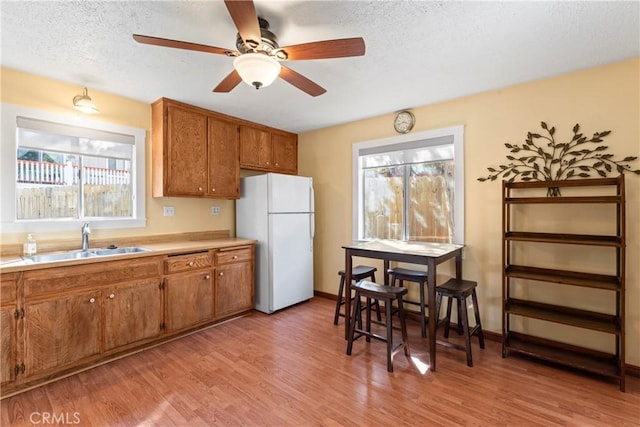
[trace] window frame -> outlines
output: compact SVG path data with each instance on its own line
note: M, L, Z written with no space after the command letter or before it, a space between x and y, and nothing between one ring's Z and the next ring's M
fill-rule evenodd
M17 133L18 135L17 117L21 116L34 119L58 123L68 126L75 126L129 135L133 136L135 141L133 154L131 175L132 185L133 213L131 218L93 218L89 220L93 228L98 229L134 228L146 226L145 200L146 176L145 170L146 130L122 125L97 121L78 115L74 116L50 112L2 102L1 107L2 132L0 142L0 190L2 194L2 202L0 206L0 228L2 233L23 232L48 232L63 231L79 229L87 219L70 218L50 219L16 220L16 155L18 146Z
M454 205L454 244L464 244L464 125L450 127L419 132L385 138L354 143L352 147L352 236L353 240L363 240L363 188L360 151L376 147L389 147L391 151L395 145L435 139L433 145L442 145L441 137L453 137L455 186Z

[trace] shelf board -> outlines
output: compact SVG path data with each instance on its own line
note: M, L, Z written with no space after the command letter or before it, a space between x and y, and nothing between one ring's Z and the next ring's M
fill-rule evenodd
M543 203L552 204L581 204L590 203L595 204L618 203L622 203L622 198L619 196L571 196L565 197L561 196L557 197L542 197L507 197L503 200L508 204L545 204Z
M539 188L562 187L584 187L607 186L612 186L619 185L623 180L623 176L622 174L617 177L609 178L603 178L564 180L540 181L505 182L504 183L505 188Z
M614 315L576 309L573 308L517 299L507 299L505 306L505 312L509 314L538 319L606 333L620 335L620 320Z
M512 231L504 233L504 239L514 241L527 241L549 243L571 244L582 245L601 246L620 247L622 239L618 236L604 235L567 234L561 233L520 232Z
M607 290L614 291L620 291L622 287L620 279L616 276L560 270L532 267L517 265L510 265L505 268L505 275L509 277L570 285Z
M509 351L513 351L547 361L564 365L594 373L606 376L620 379L621 375L619 371L616 355L596 351L589 349L578 347L519 333L509 332L505 340L505 348Z

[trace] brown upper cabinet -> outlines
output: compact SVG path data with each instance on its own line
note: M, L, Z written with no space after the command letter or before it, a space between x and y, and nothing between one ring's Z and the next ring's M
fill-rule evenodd
M209 111L163 98L152 104L152 192L154 197L173 196L184 197L239 198L239 160L238 125L224 116L220 117Z
M165 98L161 98L152 104L152 197L187 197L235 199L239 197L240 168L292 174L297 174L297 135L239 119Z
M273 130L245 125L240 125L240 168L292 174L297 174L297 135L283 131Z

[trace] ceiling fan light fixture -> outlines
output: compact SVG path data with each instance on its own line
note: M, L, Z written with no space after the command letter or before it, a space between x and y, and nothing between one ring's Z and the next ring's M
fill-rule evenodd
M73 99L73 108L77 110L86 114L95 114L99 113L99 109L97 107L92 101L88 94L88 90L85 86L81 95L76 95Z
M280 63L275 59L267 55L259 53L247 53L237 57L234 61L234 67L242 79L245 83L258 89L262 87L266 87L273 83L280 73L281 67Z

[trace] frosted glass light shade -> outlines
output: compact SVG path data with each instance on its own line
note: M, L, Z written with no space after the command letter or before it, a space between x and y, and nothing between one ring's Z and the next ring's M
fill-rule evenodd
M257 89L268 86L273 83L280 73L281 67L280 63L276 60L268 55L257 53L247 53L237 57L234 61L234 67L244 82L256 88Z

